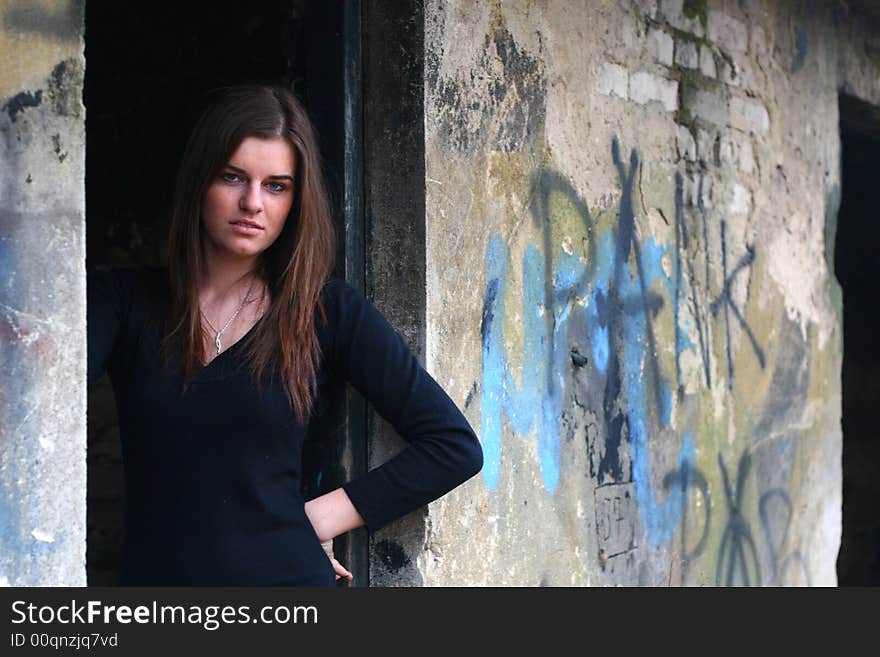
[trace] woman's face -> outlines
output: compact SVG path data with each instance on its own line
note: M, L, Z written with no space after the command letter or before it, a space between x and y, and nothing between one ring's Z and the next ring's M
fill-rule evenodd
M266 139L248 136L241 143L217 177L210 183L203 202L202 223L205 233L206 255L254 259L269 247L281 233L293 202L295 155L292 146L282 138Z

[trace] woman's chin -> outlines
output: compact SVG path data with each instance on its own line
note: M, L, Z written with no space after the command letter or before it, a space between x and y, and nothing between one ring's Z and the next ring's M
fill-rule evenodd
M256 243L254 240L234 240L229 242L217 245L215 249L216 253L222 257L227 258L233 258L250 259L259 256L265 249L264 245Z

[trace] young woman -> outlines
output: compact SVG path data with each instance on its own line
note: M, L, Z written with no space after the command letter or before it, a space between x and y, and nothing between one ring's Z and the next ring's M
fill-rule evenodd
M91 383L107 368L115 391L126 476L126 529L122 585L329 585L352 574L332 557L332 538L364 524L370 532L444 494L480 471L483 453L474 432L457 407L419 363L376 309L344 281L333 279L334 232L313 129L300 103L284 88L247 85L221 90L196 124L180 164L170 235L168 267L96 272L88 280L88 364ZM345 380L359 390L410 445L383 465L329 493L305 502L300 492L302 441L311 413L327 385Z

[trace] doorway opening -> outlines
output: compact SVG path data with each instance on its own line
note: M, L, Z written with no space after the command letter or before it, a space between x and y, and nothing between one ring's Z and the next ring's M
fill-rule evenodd
M842 374L843 410L843 522L841 544L837 565L839 586L880 586L880 516L875 512L880 506L880 433L874 414L880 395L880 311L877 302L874 267L880 247L880 224L875 196L877 173L880 169L880 109L842 94L839 99L842 149L841 196L834 250L834 271L843 289L843 324L844 346Z
M248 5L222 0L211 3L177 3L165 9L144 0L123 2L86 2L85 53L87 260L87 269L166 265L169 216L177 164L204 94L213 88L245 82L284 84L295 91L304 103L317 129L336 221L338 238L337 275L342 277L363 268L363 262L354 262L346 250L345 230L360 230L361 217L343 214L346 152L362 147L345 123L346 100L360 91L349 84L351 41L360 39L351 19L351 4L343 0L316 3L305 0L278 0ZM89 388L88 407L87 577L89 586L112 586L118 582L124 533L124 481L114 399L108 376ZM320 416L310 429L303 455L303 493L307 499L339 486L365 460L351 454L363 446L365 437L351 433L360 423L338 416ZM335 550L360 582L366 582L366 538L354 532L350 541L336 541Z

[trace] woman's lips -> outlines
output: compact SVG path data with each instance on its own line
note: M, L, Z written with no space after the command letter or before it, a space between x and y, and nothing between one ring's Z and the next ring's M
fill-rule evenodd
M263 228L253 223L245 221L238 221L236 222L230 222L233 227L233 230L237 233L245 235L255 235L264 230Z

